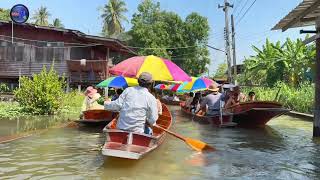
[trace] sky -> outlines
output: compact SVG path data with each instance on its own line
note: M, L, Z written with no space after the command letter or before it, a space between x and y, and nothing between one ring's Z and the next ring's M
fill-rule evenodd
M282 43L287 38L305 38L305 35L299 35L299 29L290 29L285 32L277 31L271 31L271 28L286 15L299 4L303 0L257 0L244 17L243 15L249 7L255 0L228 0L235 7L230 9L228 14L234 14L235 19L236 47L237 64L241 64L245 57L256 54L252 49L252 45L256 46L260 48L268 37L273 42L280 40ZM0 8L5 8L9 9L16 4L23 4L27 6L32 16L40 6L46 6L51 14L49 21L51 21L55 18L59 18L66 28L79 30L85 33L96 35L100 34L102 27L101 11L99 10L109 0L18 0L0 0ZM178 14L183 18L192 12L196 12L203 16L207 17L209 22L210 28L209 45L222 49L225 47L224 35L225 17L222 9L218 9L218 4L222 5L225 0L159 0L162 10L172 11ZM209 71L210 75L215 72L219 64L226 62L226 58L224 53L210 49L210 57L211 61ZM125 0L128 11L125 15L130 20L124 23L125 30L129 30L131 26L130 22L131 17L137 10L137 6L143 0Z

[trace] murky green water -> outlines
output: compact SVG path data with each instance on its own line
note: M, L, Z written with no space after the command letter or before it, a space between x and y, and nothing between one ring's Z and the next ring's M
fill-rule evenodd
M176 118L172 130L193 138L198 138L216 147L219 151L208 154L198 154L191 150L182 142L168 136L167 140L156 150L142 159L137 161L103 157L98 149L105 139L99 129L77 128L69 128L51 129L42 133L8 143L0 144L0 179L123 179L175 179L179 180L190 179L290 179L320 179L320 145L312 140L312 122L308 122L287 116L283 116L268 123L267 127L263 129L242 129L238 128L226 129L219 129L193 122L182 116L177 108L171 108ZM14 125L0 121L1 129L8 129Z

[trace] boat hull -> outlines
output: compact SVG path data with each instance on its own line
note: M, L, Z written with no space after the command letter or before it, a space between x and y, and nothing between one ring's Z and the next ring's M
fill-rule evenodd
M167 105L178 106L179 106L181 102L179 101L171 101L163 99L161 99L161 102Z
M82 124L95 126L96 125L105 125L109 123L116 115L118 113L110 112L112 111L102 110L88 110L83 112L83 119L76 120L75 122L81 123Z
M263 126L272 119L276 117L280 116L290 111L289 109L283 108L281 104L274 102L260 101L256 101L252 102L241 103L238 105L233 106L224 110L223 115L223 123L227 123L231 121L237 124L237 126L246 127L258 127ZM211 117L194 115L189 112L183 107L184 103L181 103L181 110L186 114L193 117L193 120L196 120L206 122L209 124L209 122L214 125L220 125L220 117L218 116Z
M136 160L141 158L158 147L164 141L166 133L161 130L154 127L153 131L154 135L143 134L139 133L124 131L116 129L110 128L115 126L110 124L103 129L106 134L106 140L104 145L102 149L102 154L106 156L110 156L115 157L129 159L134 159ZM159 119L157 120L157 124L168 129L171 127L172 121L172 117L170 111L166 105L162 104L163 108L163 114L159 116ZM111 122L112 124L115 120Z
M290 111L288 110L290 109L283 108L281 104L276 102L259 101L255 101L253 102L248 102L237 105L227 109L226 108L226 112L233 114L232 121L236 123L240 126L245 127L256 127L263 126L272 119L282 115Z

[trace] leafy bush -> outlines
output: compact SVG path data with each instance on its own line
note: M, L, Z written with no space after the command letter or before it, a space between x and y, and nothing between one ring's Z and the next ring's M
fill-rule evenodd
M279 90L279 92L277 99L280 103L281 103L286 107L291 109L292 110L305 113L313 113L314 103L314 96L315 90L314 84L306 83L301 83L297 88L287 85L288 84L278 82L275 87L271 88L267 87L248 87L242 88L242 91L247 94L251 91L254 91L256 95L256 99L259 100L274 101L277 94Z
M54 71L53 64L48 72L44 66L40 74L35 74L31 80L29 77L22 77L20 80L21 88L14 91L16 99L22 107L23 111L34 114L49 114L49 115L53 114L62 107L62 103L64 95L64 91L65 83L64 78L60 78L56 71Z
M9 92L10 91L9 87L5 84L4 83L0 83L0 93L7 92Z
M6 118L10 119L25 116L29 115L28 114L23 112L21 107L20 107L18 103L14 102L0 102L0 117L6 119Z

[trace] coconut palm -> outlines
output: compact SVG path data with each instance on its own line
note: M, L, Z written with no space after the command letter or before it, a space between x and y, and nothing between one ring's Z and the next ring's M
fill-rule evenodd
M48 20L48 18L52 15L48 12L47 7L42 6L34 13L36 14L34 14L32 19L33 19L35 24L43 26L47 26L49 25Z
M125 8L126 5L124 1L122 0L109 0L109 2L103 7L102 12L101 18L103 18L103 34L106 36L115 36L119 34L124 31L124 29L122 25L122 21L126 21L128 22L127 18L124 15L124 13L128 11L126 7Z
M64 26L61 21L60 19L56 18L53 20L53 24L52 24L54 27L63 28Z

